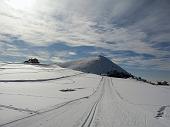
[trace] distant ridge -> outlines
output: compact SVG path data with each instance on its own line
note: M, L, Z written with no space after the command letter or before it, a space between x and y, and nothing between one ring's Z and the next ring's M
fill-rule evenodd
M101 75L105 75L115 77L127 78L132 76L126 71L119 66L117 65L107 58L101 55L99 55L99 56L87 58L85 59L74 61L63 63L61 63L58 65L64 68L67 68L80 71L87 73L91 73Z

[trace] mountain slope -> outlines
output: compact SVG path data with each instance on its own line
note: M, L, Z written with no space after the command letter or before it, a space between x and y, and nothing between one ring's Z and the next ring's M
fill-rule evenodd
M113 75L114 77L118 77L118 75L121 75L119 74L130 76L130 74L119 66L114 63L105 57L100 55L96 57L93 57L81 60L69 62L63 63L58 65L62 66L60 67L69 68L75 70L76 70L88 73L98 74Z
M156 86L130 79L115 78L91 74L87 74L72 70L63 68L53 65L45 66L39 65L17 64L0 64L0 106L0 127L66 127L114 127L169 127L170 123L170 91L169 86Z

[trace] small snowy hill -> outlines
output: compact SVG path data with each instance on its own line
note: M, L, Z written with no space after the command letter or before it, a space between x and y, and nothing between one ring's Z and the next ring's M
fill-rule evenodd
M115 77L120 77L120 73L122 75L130 76L130 74L119 66L114 63L107 58L103 56L100 55L96 57L93 57L81 60L69 62L64 63L60 64L58 64L62 67L71 69L80 71L88 73L99 74L103 74L112 76L113 75Z
M81 72L65 68L58 67L57 65L43 65L21 64L10 64L0 63L0 127L66 127L130 127L169 127L170 123L170 90L169 86L161 86L151 85L132 79L112 78L114 77L101 76L93 74L81 73ZM89 60L90 63L85 65L89 65L94 62L95 66L98 66L100 70L106 67L111 68L109 62L107 62L106 58L100 56ZM115 65L115 68L120 71L124 71ZM94 60L98 60L97 64ZM103 64L102 61L106 61Z

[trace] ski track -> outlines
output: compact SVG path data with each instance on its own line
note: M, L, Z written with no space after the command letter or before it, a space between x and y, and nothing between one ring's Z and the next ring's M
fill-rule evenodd
M47 72L56 72L65 71L69 70L67 69L63 68L65 69L60 69L56 70L52 69L36 69L36 71L29 72L25 71L24 73L24 71L20 72L15 72L11 73L13 72L7 73L1 73L0 75L5 75L9 74L7 75L14 74L22 74L26 73L24 74L35 73L41 73L46 71ZM15 68L12 69L19 70L17 67L17 69ZM8 68L3 68L6 69L10 69ZM1 67L0 69L2 69ZM26 69L25 68L25 70L26 70ZM29 68L29 70L30 70L30 69Z
M27 112L31 114L34 113L39 113L36 111L27 109L17 108L10 105L9 106L5 105L0 105L1 108L5 108L13 110L16 110L21 112L24 111L22 112Z
M136 105L130 104L126 101L123 98L120 94L114 87L114 85L112 79L107 77L102 77L101 81L96 89L93 94L89 95L90 96L80 98L50 107L42 111L42 110L35 114L13 121L10 122L2 125L0 125L0 127L91 127L95 126L100 127L141 127L166 127L166 126L162 124L156 119L151 117L151 115L147 112L140 109ZM166 109L163 106L160 110L162 111Z
M26 96L31 97L44 98L59 98L66 99L66 98L55 96L44 96L36 95L24 94L20 94L6 93L0 93L0 94L4 95L2 94L7 95L9 95L14 96L12 95L21 96Z
M73 100L59 104L52 106L46 109L40 111L36 111L36 114L34 111L35 114L30 115L16 120L6 123L2 125L0 125L0 127L8 125L6 126L10 125L9 124L24 120L28 118L33 117L37 115L38 115L50 112L60 108L62 108L67 105L70 104L75 103L80 100L85 99L87 99L95 94L100 87L101 85L101 83L103 79L103 77L102 77L97 88L96 89L91 95L83 97Z
M58 77L54 78L44 79L39 79L25 80L0 80L0 82L42 82L55 80L67 78L77 76L85 73L79 73L77 74L71 75Z

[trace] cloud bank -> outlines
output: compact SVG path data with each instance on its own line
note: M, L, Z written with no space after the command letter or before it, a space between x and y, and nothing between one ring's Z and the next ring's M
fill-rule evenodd
M163 70L170 70L170 51L170 15L170 4L169 0L108 0L54 0L33 0L33 4L31 8L18 8L9 4L11 0L2 0L0 3L0 30L1 28L0 37L0 45L1 61L19 61L28 57L38 57L40 60L48 62L55 62L76 59L90 55L103 54L111 58L119 64L126 65L133 67L158 69Z

